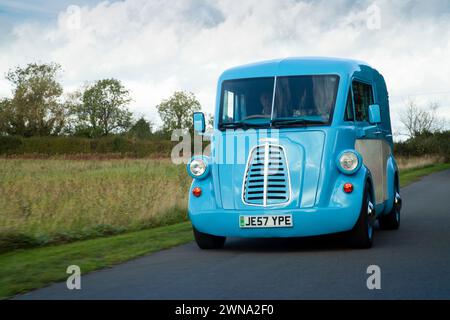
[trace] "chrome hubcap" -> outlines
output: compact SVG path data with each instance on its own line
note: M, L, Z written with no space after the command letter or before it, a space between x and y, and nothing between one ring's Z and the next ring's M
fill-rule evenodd
M370 200L368 203L368 208L367 212L370 217L373 216L374 212L374 208L372 203Z
M402 200L399 193L397 192L396 192L394 201L396 217L397 222L399 221L400 217L400 212L402 205Z
M373 228L373 224L375 217L375 212L373 204L370 200L368 203L367 213L368 217L368 232L369 238L372 238Z

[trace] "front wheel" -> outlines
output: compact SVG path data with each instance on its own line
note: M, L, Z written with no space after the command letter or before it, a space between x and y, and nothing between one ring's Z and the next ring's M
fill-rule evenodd
M350 240L353 247L362 249L367 248L371 248L373 243L373 224L375 215L374 206L371 198L370 187L368 183L367 183L364 190L363 197L362 207L361 208L359 217L354 227L350 233Z
M216 236L200 232L194 227L193 226L193 231L195 240L199 248L204 249L219 249L223 247L225 243L226 239L226 237Z
M382 215L379 219L379 223L380 229L387 230L395 230L399 229L400 225L400 214L402 203L402 202L397 185L395 188L394 204L393 207L390 212L386 215Z

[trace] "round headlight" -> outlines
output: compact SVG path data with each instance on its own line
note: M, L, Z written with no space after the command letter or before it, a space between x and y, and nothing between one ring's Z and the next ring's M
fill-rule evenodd
M189 168L190 172L193 177L199 177L201 176L205 173L207 166L206 162L202 159L193 159L190 163Z
M338 159L338 166L340 170L344 173L349 174L351 174L355 172L359 169L361 163L360 158L356 152L350 151L345 151L340 154L340 155Z

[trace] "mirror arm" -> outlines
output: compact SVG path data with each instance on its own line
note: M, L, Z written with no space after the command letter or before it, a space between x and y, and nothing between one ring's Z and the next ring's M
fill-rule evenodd
M362 128L358 128L356 134L357 138L362 138L366 137L368 132L374 130L374 129L378 131L371 132L374 134L381 134L384 132L379 128L379 124L375 124L373 125L367 126Z

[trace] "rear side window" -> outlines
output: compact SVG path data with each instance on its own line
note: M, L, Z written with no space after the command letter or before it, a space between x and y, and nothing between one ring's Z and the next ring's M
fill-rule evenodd
M357 81L354 81L352 86L353 88L353 94L355 107L356 119L358 121L369 121L368 113L368 109L369 105L373 104L374 101L373 96L372 86L368 84Z
M351 92L351 91L349 88L346 105L344 119L346 121L354 121L353 102Z

